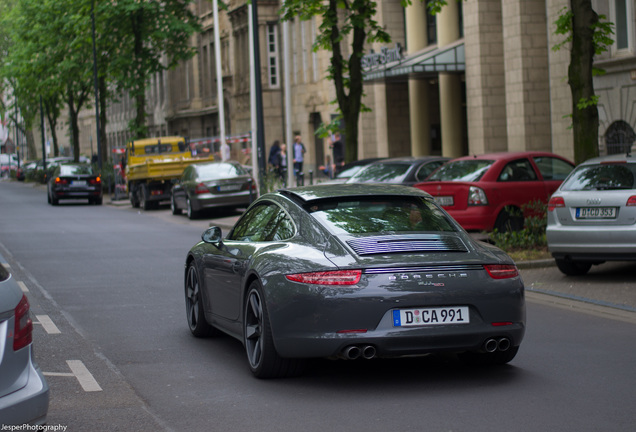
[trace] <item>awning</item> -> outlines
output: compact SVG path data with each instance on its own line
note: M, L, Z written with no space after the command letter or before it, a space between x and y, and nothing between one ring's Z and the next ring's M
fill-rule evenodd
M441 48L427 48L411 55L402 60L396 61L365 70L364 75L364 81L400 81L412 78L420 78L433 77L442 72L455 72L460 73L465 71L465 52L463 38L456 42Z

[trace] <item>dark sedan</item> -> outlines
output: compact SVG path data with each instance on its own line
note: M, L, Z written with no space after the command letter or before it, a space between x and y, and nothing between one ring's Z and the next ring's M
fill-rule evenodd
M101 205L103 201L103 195L101 177L93 170L92 166L86 163L64 163L58 165L53 168L47 182L47 193L48 203L52 205L57 205L60 200L70 200L87 199L90 204L94 204Z
M384 159L370 164L361 169L346 181L347 184L358 183L371 183L398 184L411 186L426 179L435 170L450 160L450 158L435 156L426 156L422 157L405 157Z
M258 378L298 375L306 358L364 359L420 355L437 352L456 353L466 362L481 364L505 364L515 357L525 333L524 286L514 262L502 251L493 246L473 240L428 194L415 188L393 185L318 185L282 190L262 196L250 206L224 239L219 227L210 227L187 255L184 276L187 320L191 331L197 337L211 336L222 330L244 343L251 372Z
M189 165L184 171L181 178L172 189L171 200L172 213L178 215L185 209L190 219L198 217L201 212L207 209L223 207L232 208L249 206L256 194L255 184L249 172L237 162L227 161L195 164Z

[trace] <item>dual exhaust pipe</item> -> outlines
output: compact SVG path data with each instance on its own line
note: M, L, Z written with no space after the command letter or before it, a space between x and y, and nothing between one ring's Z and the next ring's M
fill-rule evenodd
M359 358L370 359L374 358L377 354L375 346L370 345L351 345L342 350L342 357L348 360L354 360Z
M512 344L510 339L504 337L499 339L491 338L487 339L484 343L483 348L485 352L491 353L497 351L506 351L511 348Z

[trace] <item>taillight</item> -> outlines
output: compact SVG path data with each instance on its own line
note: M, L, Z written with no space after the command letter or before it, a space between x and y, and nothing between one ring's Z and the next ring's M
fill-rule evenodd
M32 333L33 325L29 312L30 306L27 298L24 294L21 300L15 309L15 322L13 344L14 352L29 345L32 341Z
M484 265L484 268L493 279L503 279L510 278L518 276L518 268L514 265Z
M55 183L58 184L68 184L68 180L64 179L62 179L59 177L58 176L55 180Z
M209 191L207 187L203 183L199 183L196 187L194 192L196 193L194 194L202 194L209 193Z
M629 197L626 203L626 206L636 206L636 195Z
M92 185L96 185L101 183L101 179L98 175L98 177L89 179L88 182L88 183Z
M468 206L481 205L488 205L488 201L485 192L481 188L474 186L469 187L468 202Z
M342 270L338 271L314 272L286 275L286 278L291 281L310 284L327 285L355 285L360 281L362 272L361 270Z
M557 208L565 207L565 205L564 198L557 196L551 198L548 203L548 211L553 211Z

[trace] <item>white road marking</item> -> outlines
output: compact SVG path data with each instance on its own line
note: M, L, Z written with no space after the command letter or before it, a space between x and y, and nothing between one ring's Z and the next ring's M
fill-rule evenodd
M89 392L98 391L102 391L102 389L97 382L93 376L86 367L80 360L67 360L67 364L78 380L84 391Z
M22 291L23 292L25 293L29 292L29 291L25 283L21 281L17 281L17 283Z
M43 372L43 375L47 376L62 377L75 377L85 392L89 392L102 391L102 389L93 376L86 367L81 360L66 360L67 364L73 373L47 372Z
M49 334L61 334L61 332L58 328L53 322L48 315L36 315L39 324L41 324L46 332Z

